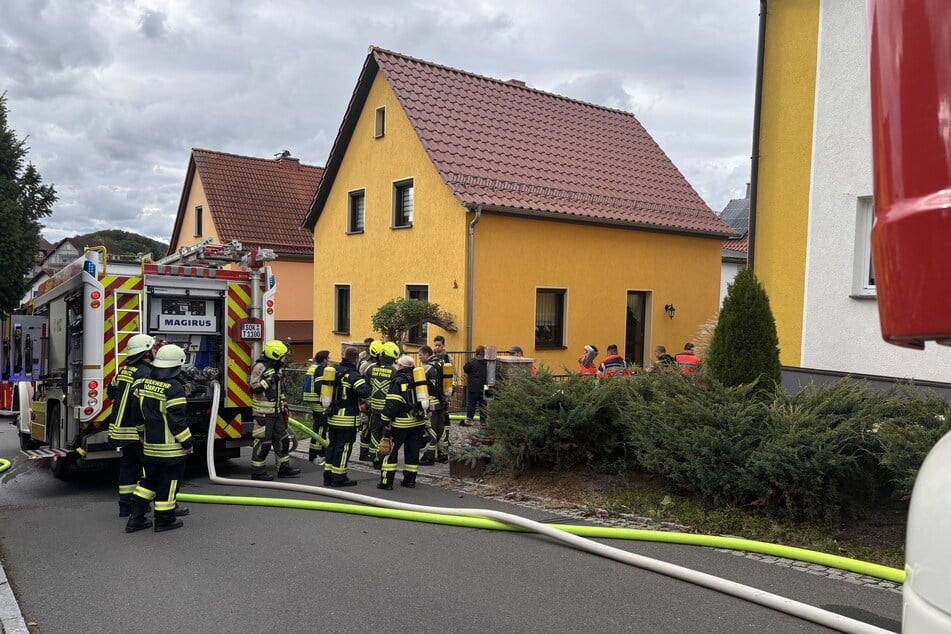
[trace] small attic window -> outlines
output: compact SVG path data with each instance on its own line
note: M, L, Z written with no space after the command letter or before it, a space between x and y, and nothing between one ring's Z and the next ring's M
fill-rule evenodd
M195 214L194 237L201 237L203 230L202 223L202 219L203 205L195 205Z
M375 111L375 132L374 137L379 138L383 137L385 133L385 106L380 106Z

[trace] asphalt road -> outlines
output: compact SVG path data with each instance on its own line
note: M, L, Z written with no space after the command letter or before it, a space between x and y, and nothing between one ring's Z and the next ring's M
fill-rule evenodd
M0 475L0 558L25 620L41 633L164 631L193 632L376 632L408 630L422 632L821 632L824 628L743 600L583 552L537 535L463 528L315 511L192 504L184 529L158 534L149 530L127 535L117 511L113 470L90 473L63 482L54 478L44 463L26 461L18 452L15 427L0 420L0 456L14 461L13 468ZM709 549L652 543L605 541L616 547L707 572L893 630L900 630L901 595L758 562ZM422 484L414 490L377 491L373 474L350 471L361 483L349 491L436 506L498 509L542 521L565 522L565 518ZM190 470L182 489L190 493L257 495L255 489L213 485L199 465ZM250 470L248 453L219 469L220 476L247 478ZM319 485L321 468L296 460L304 472L299 483ZM305 497L296 494L260 492L269 497Z

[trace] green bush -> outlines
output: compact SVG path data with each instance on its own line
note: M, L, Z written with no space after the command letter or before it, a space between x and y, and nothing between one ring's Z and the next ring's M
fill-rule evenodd
M673 491L699 495L708 503L721 507L753 506L780 518L833 522L844 516L862 516L899 496L907 495L926 453L951 426L951 407L939 397L907 386L876 393L865 383L846 378L827 386L809 386L793 397L775 385L767 390L755 382L731 388L711 379L673 373L651 373L599 381L575 375L561 382L543 369L536 378L520 373L499 384L496 397L489 404L488 430L496 440L494 458L518 471L534 466L621 470L634 468L663 478Z
M781 381L781 369L775 320L770 308L768 296L750 268L743 268L729 286L703 366L712 377L725 385L733 387L758 381L761 389L768 389Z

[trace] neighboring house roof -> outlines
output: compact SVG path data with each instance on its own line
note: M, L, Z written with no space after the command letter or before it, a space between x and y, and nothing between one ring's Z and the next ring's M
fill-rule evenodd
M460 204L534 215L568 217L588 221L723 236L730 233L632 114L594 105L529 88L523 84L497 80L442 66L374 47L370 50L327 163L326 174L303 226L314 229L378 69L383 73L438 172Z
M122 249L115 243L110 240L91 234L85 234L62 239L55 244L51 250L47 252L47 259L65 246L70 245L72 249L82 255L86 248L101 246L105 246L108 255L118 255L122 253Z
M261 246L274 249L280 254L313 255L313 236L301 227L324 172L323 168L302 164L297 159L282 155L275 159L262 159L193 148L170 246L175 249L175 240L181 229L189 194L196 171L200 176L208 202L211 219L222 243L238 240L246 247Z
M723 210L720 214L720 219L730 225L734 230L734 235L739 236L743 236L748 232L749 226L750 198L741 199L732 199Z
M725 240L723 244L724 257L730 256L746 258L748 251L748 234L741 238Z

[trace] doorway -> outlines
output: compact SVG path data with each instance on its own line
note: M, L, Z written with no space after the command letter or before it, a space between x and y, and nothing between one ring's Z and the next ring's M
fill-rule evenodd
M644 354L645 350L646 322L648 291L628 291L626 305L625 359L629 365L643 367L645 362Z

